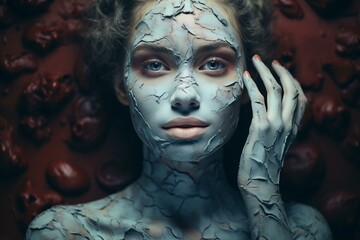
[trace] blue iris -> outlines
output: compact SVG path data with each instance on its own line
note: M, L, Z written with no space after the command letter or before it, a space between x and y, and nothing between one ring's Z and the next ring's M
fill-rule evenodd
M158 71L164 69L164 65L160 62L156 61L152 62L151 62L145 65L144 68L152 71Z
M210 61L205 64L205 68L207 68L209 70L215 71L221 69L225 67L225 65L220 62L215 60L212 60Z

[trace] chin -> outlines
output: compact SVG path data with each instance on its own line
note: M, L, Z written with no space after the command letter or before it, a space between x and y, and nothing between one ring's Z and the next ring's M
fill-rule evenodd
M206 143L196 143L189 141L178 141L180 142L173 143L166 146L162 149L161 154L163 158L168 159L174 161L187 162L191 162L196 163L200 161L209 157L217 151L223 144L220 143L214 144L214 142L210 142L210 144Z

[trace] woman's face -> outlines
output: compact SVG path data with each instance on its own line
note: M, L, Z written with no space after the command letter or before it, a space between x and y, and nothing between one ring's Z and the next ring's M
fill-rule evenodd
M242 50L237 31L230 23L229 18L220 4L211 1L191 0L175 0L155 2L137 24L129 40L125 66L125 86L129 101L133 123L136 131L144 143L160 157L172 160L185 161L197 161L210 155L230 138L236 128L240 106L240 97L243 88L242 77L243 69L241 55Z

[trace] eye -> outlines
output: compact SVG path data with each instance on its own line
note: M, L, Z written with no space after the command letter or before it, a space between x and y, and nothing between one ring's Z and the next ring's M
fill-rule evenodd
M207 75L216 77L219 76L225 75L228 69L228 63L227 61L222 59L223 58L212 58L207 60L199 67L199 69L200 71Z
M144 64L144 68L151 71L155 71L168 70L168 69L162 62L155 60L149 62Z
M225 68L225 64L222 63L222 62L212 59L214 60L211 60L207 62L199 68L201 69L199 70L207 70L214 71Z
M144 61L142 72L144 76L152 78L155 77L160 77L167 73L170 70L168 66L166 65L161 61L157 59L151 59L145 62Z
M143 76L152 78L156 77L160 77L168 73L169 70L170 72L170 68L162 61L158 59L151 59L146 61L142 64L142 66L141 71L143 75Z

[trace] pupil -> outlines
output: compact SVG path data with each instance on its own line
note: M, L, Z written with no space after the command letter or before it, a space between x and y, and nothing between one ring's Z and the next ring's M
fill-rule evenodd
M218 67L218 62L214 61L209 62L209 65L210 69L217 69Z
M159 70L160 68L160 63L159 62L156 62L152 63L152 66L153 70Z

